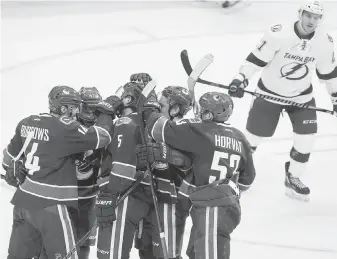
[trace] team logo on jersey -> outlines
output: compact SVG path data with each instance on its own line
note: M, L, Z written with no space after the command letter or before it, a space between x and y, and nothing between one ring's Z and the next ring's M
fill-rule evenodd
M307 63L290 62L292 63L287 64L282 67L280 71L281 75L281 78L285 78L289 80L300 80L304 78L308 75L309 71L309 69L306 64Z
M273 32L277 32L281 30L282 29L282 25L280 24L275 24L277 25L273 25L271 28L272 33Z
M119 118L116 122L115 126L119 126L123 124L129 124L132 120L130 118L126 117L121 117L123 118Z

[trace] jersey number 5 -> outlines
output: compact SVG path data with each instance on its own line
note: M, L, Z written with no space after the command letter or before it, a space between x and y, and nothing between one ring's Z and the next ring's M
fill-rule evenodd
M28 174L33 175L34 173L35 172L40 170L39 162L39 158L38 156L34 156L35 152L36 152L38 147L38 143L34 142L32 145L31 151L27 154L26 163L25 161L25 166L28 170Z
M233 175L238 174L237 170L240 162L241 156L234 154L229 155L229 153L225 152L215 151L213 157L212 163L211 166L211 170L217 171L221 171L218 179L217 178L216 176L212 175L209 178L209 183L213 182L217 180L222 179L225 179L227 175L227 167L224 165L219 165L220 159L224 159L229 160L229 166L234 169L233 170Z

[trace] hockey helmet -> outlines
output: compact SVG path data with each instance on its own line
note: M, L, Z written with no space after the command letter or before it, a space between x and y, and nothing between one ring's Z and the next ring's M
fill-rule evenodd
M62 111L61 110L62 106L64 106L69 109L67 110L73 110L70 112L74 113L73 109L78 109L82 101L80 96L78 92L74 89L68 86L66 86L60 85L62 86L57 86L53 87L49 93L48 97L49 101L49 107L50 111L57 114L62 115Z
M200 117L204 113L208 112L212 113L213 117L212 121L219 122L223 122L227 121L232 114L233 110L234 103L230 96L224 93L216 92L207 92L200 97L199 102L199 107Z
M98 117L94 114L94 110L87 105L90 104L96 104L102 101L102 97L96 87L82 87L79 92L80 96L82 100L82 104L81 107L79 115L78 113L78 118L80 122L86 125L91 125L95 123L97 118Z
M179 86L167 86L161 93L161 95L165 97L167 102L169 105L169 111L175 106L179 107L179 112L176 114L171 115L174 117L178 115L185 116L192 106L192 98L190 93L189 90L183 87Z
M323 17L324 13L324 9L322 3L319 1L315 0L313 1L311 0L301 6L299 10L299 14L300 20L304 11L315 14L320 15L321 15L321 19Z
M130 107L131 108L136 109L137 103L143 89L143 87L141 84L134 82L127 82L123 87L123 92L121 96L121 99L123 103L124 108Z

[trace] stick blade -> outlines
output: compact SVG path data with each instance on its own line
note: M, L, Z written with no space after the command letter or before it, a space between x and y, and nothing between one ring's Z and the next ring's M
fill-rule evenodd
M185 71L188 74L186 75L190 75L191 74L193 69L192 68L189 60L188 53L186 49L185 49L181 51L180 55L181 61Z

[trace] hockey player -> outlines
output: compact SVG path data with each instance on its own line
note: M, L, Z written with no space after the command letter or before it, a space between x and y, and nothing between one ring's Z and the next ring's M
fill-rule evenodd
M177 198L177 191L184 177L191 167L191 163L190 158L183 154L166 146L164 143L149 143L146 145L139 145L137 151L137 165L142 164L144 168L148 160L152 166L156 184L159 207L159 211L164 228L168 251L169 258L180 258L186 219L189 213L190 202L185 199L182 200ZM163 258L162 251L160 245L160 239L156 225L155 210L152 208L151 212L142 220L135 237L135 246L139 251L139 255L140 259ZM192 100L189 91L185 88L178 86L168 86L162 91L159 100L161 107L161 113L167 118L173 121L180 121L192 107Z
M76 226L78 238L82 238L95 224L96 218L94 207L95 203L95 199L98 189L96 182L100 174L101 162L103 159L104 151L104 147L96 150L89 150L83 153L77 154L76 157L75 164L77 165L76 170L78 182L79 204L79 209L72 215ZM96 87L82 87L79 92L82 102L79 113L77 117L78 122L86 128L90 128L91 126L95 125L97 118L95 111L96 110L89 105L95 105L102 101L102 97ZM91 233L91 234L87 240L79 247L78 252L79 259L89 259L90 246L94 246L96 241L96 230Z
M189 182L183 181L179 192L190 198L193 207L190 212L193 222L193 231L191 235L188 255L192 258L201 259L207 258L212 259L228 259L230 252L230 235L239 223L241 215L239 201L240 192L237 186L243 191L249 188L255 178L255 172L249 143L240 131L225 123L232 114L233 103L230 97L224 93L210 92L202 95L199 101L199 119L183 119L174 123L155 111L149 114L146 123L152 138L157 141L163 142L172 147L189 153L192 159L193 167L193 174Z
M17 170L11 165L18 162L17 158L21 157L22 161L21 169L27 170L26 178L20 182L11 202L14 206L14 214L12 231L9 244L8 259L24 259L39 256L42 245L45 249L48 258L61 258L75 246L76 234L70 213L78 208L78 193L76 171L73 154L95 149L106 145L112 140L108 132L112 124L113 109L103 103L94 106L101 113L95 126L87 128L83 127L74 119L78 111L81 101L79 94L73 88L66 86L57 86L52 88L48 96L50 113L29 116L18 123L15 134L4 152L3 163L5 169L14 168L13 173ZM78 258L76 252L69 258ZM10 173L8 169L6 173Z
M140 118L136 110L136 105L143 87L140 83L130 82L123 86L123 92L121 96L123 107L120 118L114 123L114 130L111 143L107 148L113 159L110 178L107 186L102 183L96 202L97 214L97 218L99 225L99 232L97 250L97 257L101 259L104 258L119 258L123 259L128 258L133 242L136 227L141 219L147 215L152 205L152 197L148 179L144 179L141 185L137 188L116 208L117 197L122 194L133 182L137 178L145 172L137 168L137 160L135 151L138 144L142 143L140 132ZM156 102L158 111L161 107Z
M323 28L319 27L324 14L323 6L318 1L312 1L303 5L299 11L299 20L291 24L278 24L270 27L263 37L258 45L248 56L245 62L239 69L239 73L230 84L229 95L233 97L243 98L243 90L248 84L248 80L262 67L263 71L257 85L257 92L275 97L281 98L303 104L303 103L315 106L315 100L313 96L312 76L315 71L319 79L326 84L329 93L333 104L333 108L337 113L337 71L334 50L333 40L330 35L324 32ZM265 138L273 136L279 120L280 115L284 109L289 115L294 134L294 142L290 154L289 161L285 163L285 180L286 192L288 196L305 200L309 199L310 189L300 179L307 165L314 143L314 136L317 132L317 116L314 110L305 109L259 98L254 98L250 110L246 126L248 139L254 151Z

